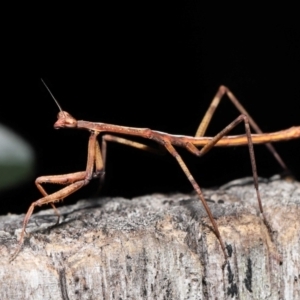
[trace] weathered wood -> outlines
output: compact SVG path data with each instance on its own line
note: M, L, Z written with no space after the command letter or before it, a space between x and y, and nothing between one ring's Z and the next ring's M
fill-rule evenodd
M211 229L211 225L196 196L179 194L168 195L156 194L128 200L121 198L103 198L79 201L76 205L60 207L62 217L60 225L49 228L56 220L53 210L44 210L33 216L27 228L28 235L21 251L13 262L7 262L17 245L16 239L20 233L23 216L10 215L0 217L0 299L257 299L300 299L300 184L277 180L260 184L261 193L266 217L272 231L272 235L259 216L255 191L252 184L240 186L241 181L224 189L206 190L205 195L216 219L223 238L232 254L226 266L222 268L224 258L219 242Z

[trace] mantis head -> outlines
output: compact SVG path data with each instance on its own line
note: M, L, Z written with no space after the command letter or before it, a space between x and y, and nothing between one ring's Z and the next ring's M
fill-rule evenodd
M66 128L76 128L77 126L77 120L68 113L69 112L63 111L62 110L58 113L57 118L59 119L55 122L54 127L55 129Z

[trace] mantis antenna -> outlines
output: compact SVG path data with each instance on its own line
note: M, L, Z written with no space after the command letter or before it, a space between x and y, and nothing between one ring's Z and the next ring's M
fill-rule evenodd
M41 80L44 85L51 96L57 105L60 111L63 112L62 108L61 107L56 99L49 88L46 84L42 78L41 79Z

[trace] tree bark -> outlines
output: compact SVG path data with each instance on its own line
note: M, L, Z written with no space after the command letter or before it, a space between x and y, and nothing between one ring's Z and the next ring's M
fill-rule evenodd
M252 183L245 185L244 180L239 180L217 190L204 190L205 196L216 220L230 256L225 266L223 253L209 221L196 195L174 194L170 195L154 194L128 200L123 198L102 198L79 201L76 205L64 206L59 209L62 215L60 225L54 226L56 218L53 210L43 210L32 216L27 228L27 234L22 250L13 261L9 263L9 258L16 248L24 215L9 215L0 217L0 299L213 299L300 299L300 223L299 219L300 197L300 183L275 180L260 184L261 197L268 226L263 222L258 210L255 190Z

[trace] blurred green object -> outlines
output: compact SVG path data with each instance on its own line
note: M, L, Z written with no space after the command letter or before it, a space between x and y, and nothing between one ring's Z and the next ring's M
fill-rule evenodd
M34 152L31 146L22 138L5 126L0 124L0 191L5 189L10 188L27 180L30 179L33 174L34 166Z

